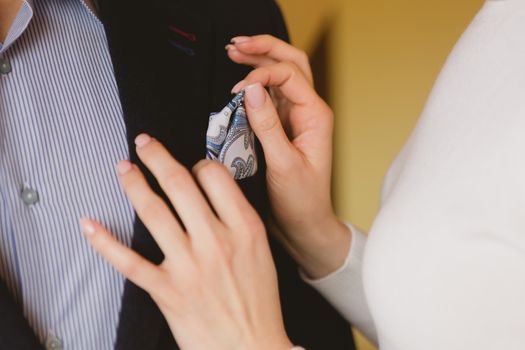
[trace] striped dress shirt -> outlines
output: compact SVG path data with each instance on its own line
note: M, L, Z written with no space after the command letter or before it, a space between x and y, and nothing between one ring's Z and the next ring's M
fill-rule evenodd
M133 231L134 213L118 183L114 167L119 160L128 158L125 124L103 25L81 0L25 0L0 50L0 273L24 311L25 316L42 342L49 349L101 350L114 348L124 283L124 279L91 249L79 230L78 219L84 216L95 218L105 224L121 242L130 245Z

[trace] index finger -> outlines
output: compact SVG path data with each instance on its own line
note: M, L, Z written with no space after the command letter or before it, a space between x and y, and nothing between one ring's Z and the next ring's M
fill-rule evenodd
M250 37L246 36L236 37L232 39L233 46L242 53L246 55L265 57L277 62L290 62L296 65L311 84L313 81L313 76L309 61L308 56L305 52L282 40L270 35L258 35ZM250 60L250 57L245 57L246 60ZM251 61L255 59L255 57L251 57ZM238 58L242 61L242 56ZM272 62L267 60L263 62ZM256 65L259 67L264 65Z
M304 75L300 73L295 65L290 63L282 62L277 64L256 69L249 73L246 78L237 84L234 88L232 92L237 93L246 87L253 84L258 83L268 87L278 87L285 97L290 100L293 104L302 105L307 105L319 99L319 97Z
M104 227L94 220L82 218L80 224L86 237L98 253L105 258L108 262L128 279L141 288L149 292L162 285L162 275L158 267L131 249L116 240Z

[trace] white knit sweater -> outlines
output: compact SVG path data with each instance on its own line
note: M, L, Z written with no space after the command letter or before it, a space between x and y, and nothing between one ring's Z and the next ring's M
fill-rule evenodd
M345 265L327 278L309 282L322 293L354 324L385 350L521 350L525 349L525 0L494 0L487 2L456 46L438 80L418 125L386 177L382 199L382 206L368 238L354 229L353 244Z

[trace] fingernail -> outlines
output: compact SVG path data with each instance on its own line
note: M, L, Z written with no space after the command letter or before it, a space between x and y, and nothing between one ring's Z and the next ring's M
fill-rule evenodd
M147 134L143 133L143 134L138 135L135 140L135 145L136 143L137 148L141 148L147 145L151 141L151 137Z
M225 46L225 50L227 51L234 48L234 46L230 44L229 44Z
M91 220L90 220L86 218L82 218L81 220L80 218L80 225L83 233L87 236L91 236L95 234L96 232L95 226L92 224Z
M257 109L261 108L264 104L266 100L266 91L260 83L256 83L245 88L246 96L246 101L249 107L253 109Z
M126 160L123 160L117 164L117 171L119 175L124 175L130 171L133 167L132 163Z
M245 80L242 80L236 84L232 89L231 92L236 94L239 93L243 85L246 83Z
M231 39L231 43L234 44L238 44L250 41L251 39L251 37L245 36L239 36Z

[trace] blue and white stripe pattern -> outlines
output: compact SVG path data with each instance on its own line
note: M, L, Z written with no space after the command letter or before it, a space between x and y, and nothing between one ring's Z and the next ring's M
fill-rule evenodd
M11 73L0 76L0 273L23 307L26 317L43 344L57 336L65 349L101 350L114 348L125 279L94 252L80 232L78 221L80 217L88 216L101 221L124 243L129 245L133 234L134 212L119 185L114 166L118 161L129 157L124 120L103 26L81 0L26 0L0 52L0 58L7 59L13 68ZM32 205L25 204L20 196L24 188L38 191L39 202Z

